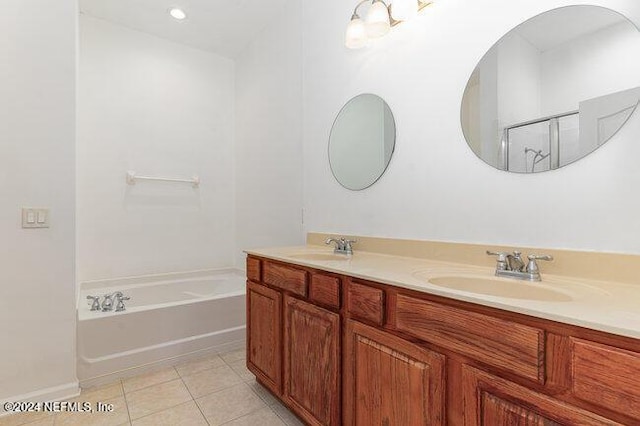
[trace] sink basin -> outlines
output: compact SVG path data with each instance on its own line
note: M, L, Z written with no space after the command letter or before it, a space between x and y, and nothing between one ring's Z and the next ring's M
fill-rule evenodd
M343 261L351 259L345 255L326 253L303 253L301 254L297 254L289 255L288 257L296 259L316 261Z
M466 292L507 298L542 301L565 302L573 300L569 295L540 285L536 283L527 283L516 281L509 281L490 278L474 277L449 276L429 279L429 283L439 287L443 287Z

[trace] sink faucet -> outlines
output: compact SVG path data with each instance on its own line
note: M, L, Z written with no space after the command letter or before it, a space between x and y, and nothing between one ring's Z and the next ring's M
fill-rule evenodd
M521 272L525 269L525 264L521 256L522 253L518 251L514 251L513 254L507 254L506 258L507 260L508 268L513 271L517 271Z
M328 245L332 243L335 243L334 253L339 254L352 255L353 253L352 244L358 242L355 240L348 240L344 237L340 237L339 239L333 238L328 238L324 243Z
M497 259L495 275L499 276L532 281L541 281L541 275L537 264L537 260L552 261L553 257L549 255L541 255L531 254L527 256L528 262L525 268L525 263L522 258L520 251L514 251L513 253L501 252L494 252L486 250L487 255L496 256Z

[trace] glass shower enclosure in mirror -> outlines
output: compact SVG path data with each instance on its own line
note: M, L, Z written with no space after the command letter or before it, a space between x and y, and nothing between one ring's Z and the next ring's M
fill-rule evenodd
M461 107L461 123L466 141L475 154L489 165L510 172L529 173L546 171L559 168L586 156L613 137L631 116L640 99L640 34L637 27L623 15L606 8L594 6L567 6L540 14L519 25L504 36L485 54L474 70L466 86Z
M361 94L349 100L339 112L332 127L329 140L328 151L331 170L336 180L344 187L351 190L362 190L372 185L383 175L389 164L395 147L396 131L395 121L389 105L379 96L371 94Z

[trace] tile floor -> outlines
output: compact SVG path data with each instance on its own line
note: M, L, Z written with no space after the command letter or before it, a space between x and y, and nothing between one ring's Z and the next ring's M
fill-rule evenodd
M206 425L245 426L295 426L303 424L264 388L256 382L254 377L245 367L245 349L224 354L213 355L171 367L137 376L99 387L83 389L81 395L70 401L91 402L94 406L97 401L114 405L114 411L107 413L25 413L0 418L0 426L27 425L32 426L72 425L93 426L117 426L122 425L141 426L180 425L191 426Z

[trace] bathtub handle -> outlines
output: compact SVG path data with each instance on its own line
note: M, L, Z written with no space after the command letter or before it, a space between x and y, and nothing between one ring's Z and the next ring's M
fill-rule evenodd
M86 299L88 300L92 300L91 304L91 308L90 311L99 311L100 309L100 303L99 301L100 297L98 296L87 296Z
M125 297L121 295L120 294L117 298L117 303L115 311L117 312L121 312L126 310L126 308L124 302L125 301L130 300L130 297Z

